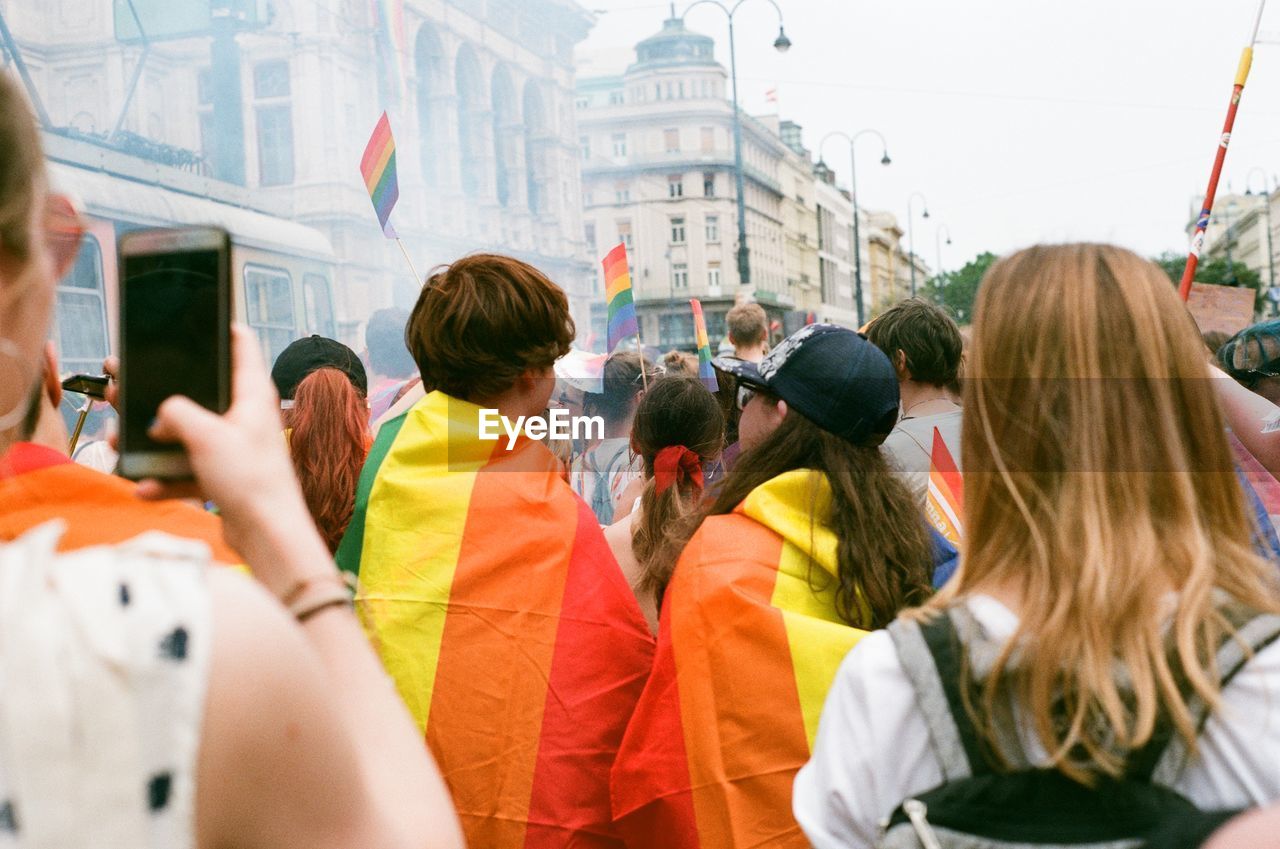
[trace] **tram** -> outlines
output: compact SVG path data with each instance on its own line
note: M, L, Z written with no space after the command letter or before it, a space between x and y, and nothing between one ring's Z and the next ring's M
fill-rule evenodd
M333 303L334 252L326 236L313 228L228 201L220 183L133 158L94 149L87 158L82 145L68 145L66 139L46 136L51 189L71 197L83 214L86 230L77 260L71 271L59 282L52 335L62 373L100 373L103 359L117 349L119 300L118 245L121 235L135 229L216 224L231 234L234 315L255 331L268 364L294 339L314 333L334 338L336 332ZM247 196L248 190L232 187Z

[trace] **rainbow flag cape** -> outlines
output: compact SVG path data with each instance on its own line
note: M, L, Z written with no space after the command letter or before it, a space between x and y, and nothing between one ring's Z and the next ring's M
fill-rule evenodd
M621 340L629 336L639 336L638 322L633 297L625 244L620 243L607 254L602 261L604 271L607 308L607 353L611 353Z
M833 530L812 524L811 517L830 509L830 490L824 476L810 469L782 474L754 490L733 513L706 519L683 553L664 599L654 668L627 731L612 774L613 812L628 847L679 847L683 849L729 849L809 846L791 813L792 784L797 771L808 760L827 691L844 656L867 632L847 626L836 614L833 591L837 544Z
M377 124L362 156L360 170L384 235L388 238L398 238L389 218L399 196L395 156L395 143L391 130L388 116L385 110Z
M963 498L963 478L954 459L941 436L940 431L934 427L925 513L928 520L938 532L954 545L958 546L963 532L962 520Z
M510 451L505 433L500 440L481 439L478 406L433 391L380 429L358 484L354 516L337 554L340 567L358 574L357 608L374 647L419 725L448 785L470 846L503 849L568 846L599 849L620 847L612 827L608 793L609 769L652 662L653 641L633 594L611 553L591 511L560 477L562 467L545 446L522 435Z
M699 369L699 377L711 392L715 392L718 386L714 370L711 362L712 356L705 320L699 299L689 299L694 318L696 341L698 349Z

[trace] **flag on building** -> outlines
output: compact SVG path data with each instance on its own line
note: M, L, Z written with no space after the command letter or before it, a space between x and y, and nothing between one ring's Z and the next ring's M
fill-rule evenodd
M710 391L714 392L719 388L712 363L712 353L703 312L699 299L689 299L694 318L695 334L699 364L699 377Z
M611 780L614 816L627 847L679 847L683 849L738 849L745 847L809 849L791 810L792 785L797 771L808 761L828 689L844 656L867 632L850 626L837 614L834 599L837 541L831 528L813 526L812 517L830 503L830 488L813 470L795 470L755 488L733 513L706 518L685 549L665 595L654 667L620 747Z
M561 846L619 849L611 824L609 769L652 662L653 641L630 587L618 569L592 512L561 478L561 465L543 444L522 435L509 451L505 433L499 440L483 439L479 407L436 391L381 427L359 481L353 518L336 556L342 569L358 574L357 608L368 635L440 766L470 846L504 849Z
M778 89L774 86L773 88L767 89L765 93L765 101L768 103L778 103Z
M368 191L382 231L387 238L397 238L397 234L389 220L392 211L398 200L399 193L395 158L397 154L388 116L384 110L362 155L360 170Z
M602 261L604 272L607 309L607 353L612 353L620 341L629 336L639 336L639 329L636 311L633 299L632 287L625 244L620 243L607 254Z
M956 463L938 429L934 427L926 503L926 516L938 532L954 545L959 546L962 533L963 479Z

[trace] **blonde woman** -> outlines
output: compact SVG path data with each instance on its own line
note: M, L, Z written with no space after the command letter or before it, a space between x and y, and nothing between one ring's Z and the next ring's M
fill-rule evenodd
M1254 552L1247 515L1198 336L1160 268L1122 249L1095 244L1030 248L998 262L978 291L962 439L966 497L966 535L961 568L945 589L925 606L859 642L844 661L825 705L813 757L796 779L795 815L816 848L873 846L880 823L908 799L952 780L961 769L933 744L935 710L925 715L915 694L935 663L903 663L909 642L948 617L961 642L956 677L931 679L968 695L949 715L970 727L1004 774L1021 759L1068 786L1089 787L1120 779L1129 755L1152 741L1158 727L1170 728L1173 744L1191 753L1182 767L1155 776L1202 810L1239 808L1280 798L1280 643L1255 640L1226 687L1220 678L1233 670L1213 658L1241 621L1276 628L1276 620L1256 615L1280 611L1273 569ZM1208 721L1197 735L1196 703L1208 706Z

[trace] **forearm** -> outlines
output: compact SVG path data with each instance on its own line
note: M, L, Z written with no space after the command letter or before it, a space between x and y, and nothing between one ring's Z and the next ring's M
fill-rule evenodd
M1234 434L1255 458L1274 475L1280 476L1280 430L1264 432L1264 423L1280 413L1280 407L1244 387L1219 370L1213 369L1214 385L1225 417Z
M369 644L359 622L349 608L333 607L310 616L300 625L332 683L331 695L353 741L368 794L383 814L394 821L400 834L431 834L431 846L450 847L463 844L449 795L421 734ZM339 575L333 560L306 516L291 523L276 516L244 553L250 565L260 576L268 574L272 577L263 581L279 597L299 581ZM267 569L259 570L254 561L265 556L274 559Z

